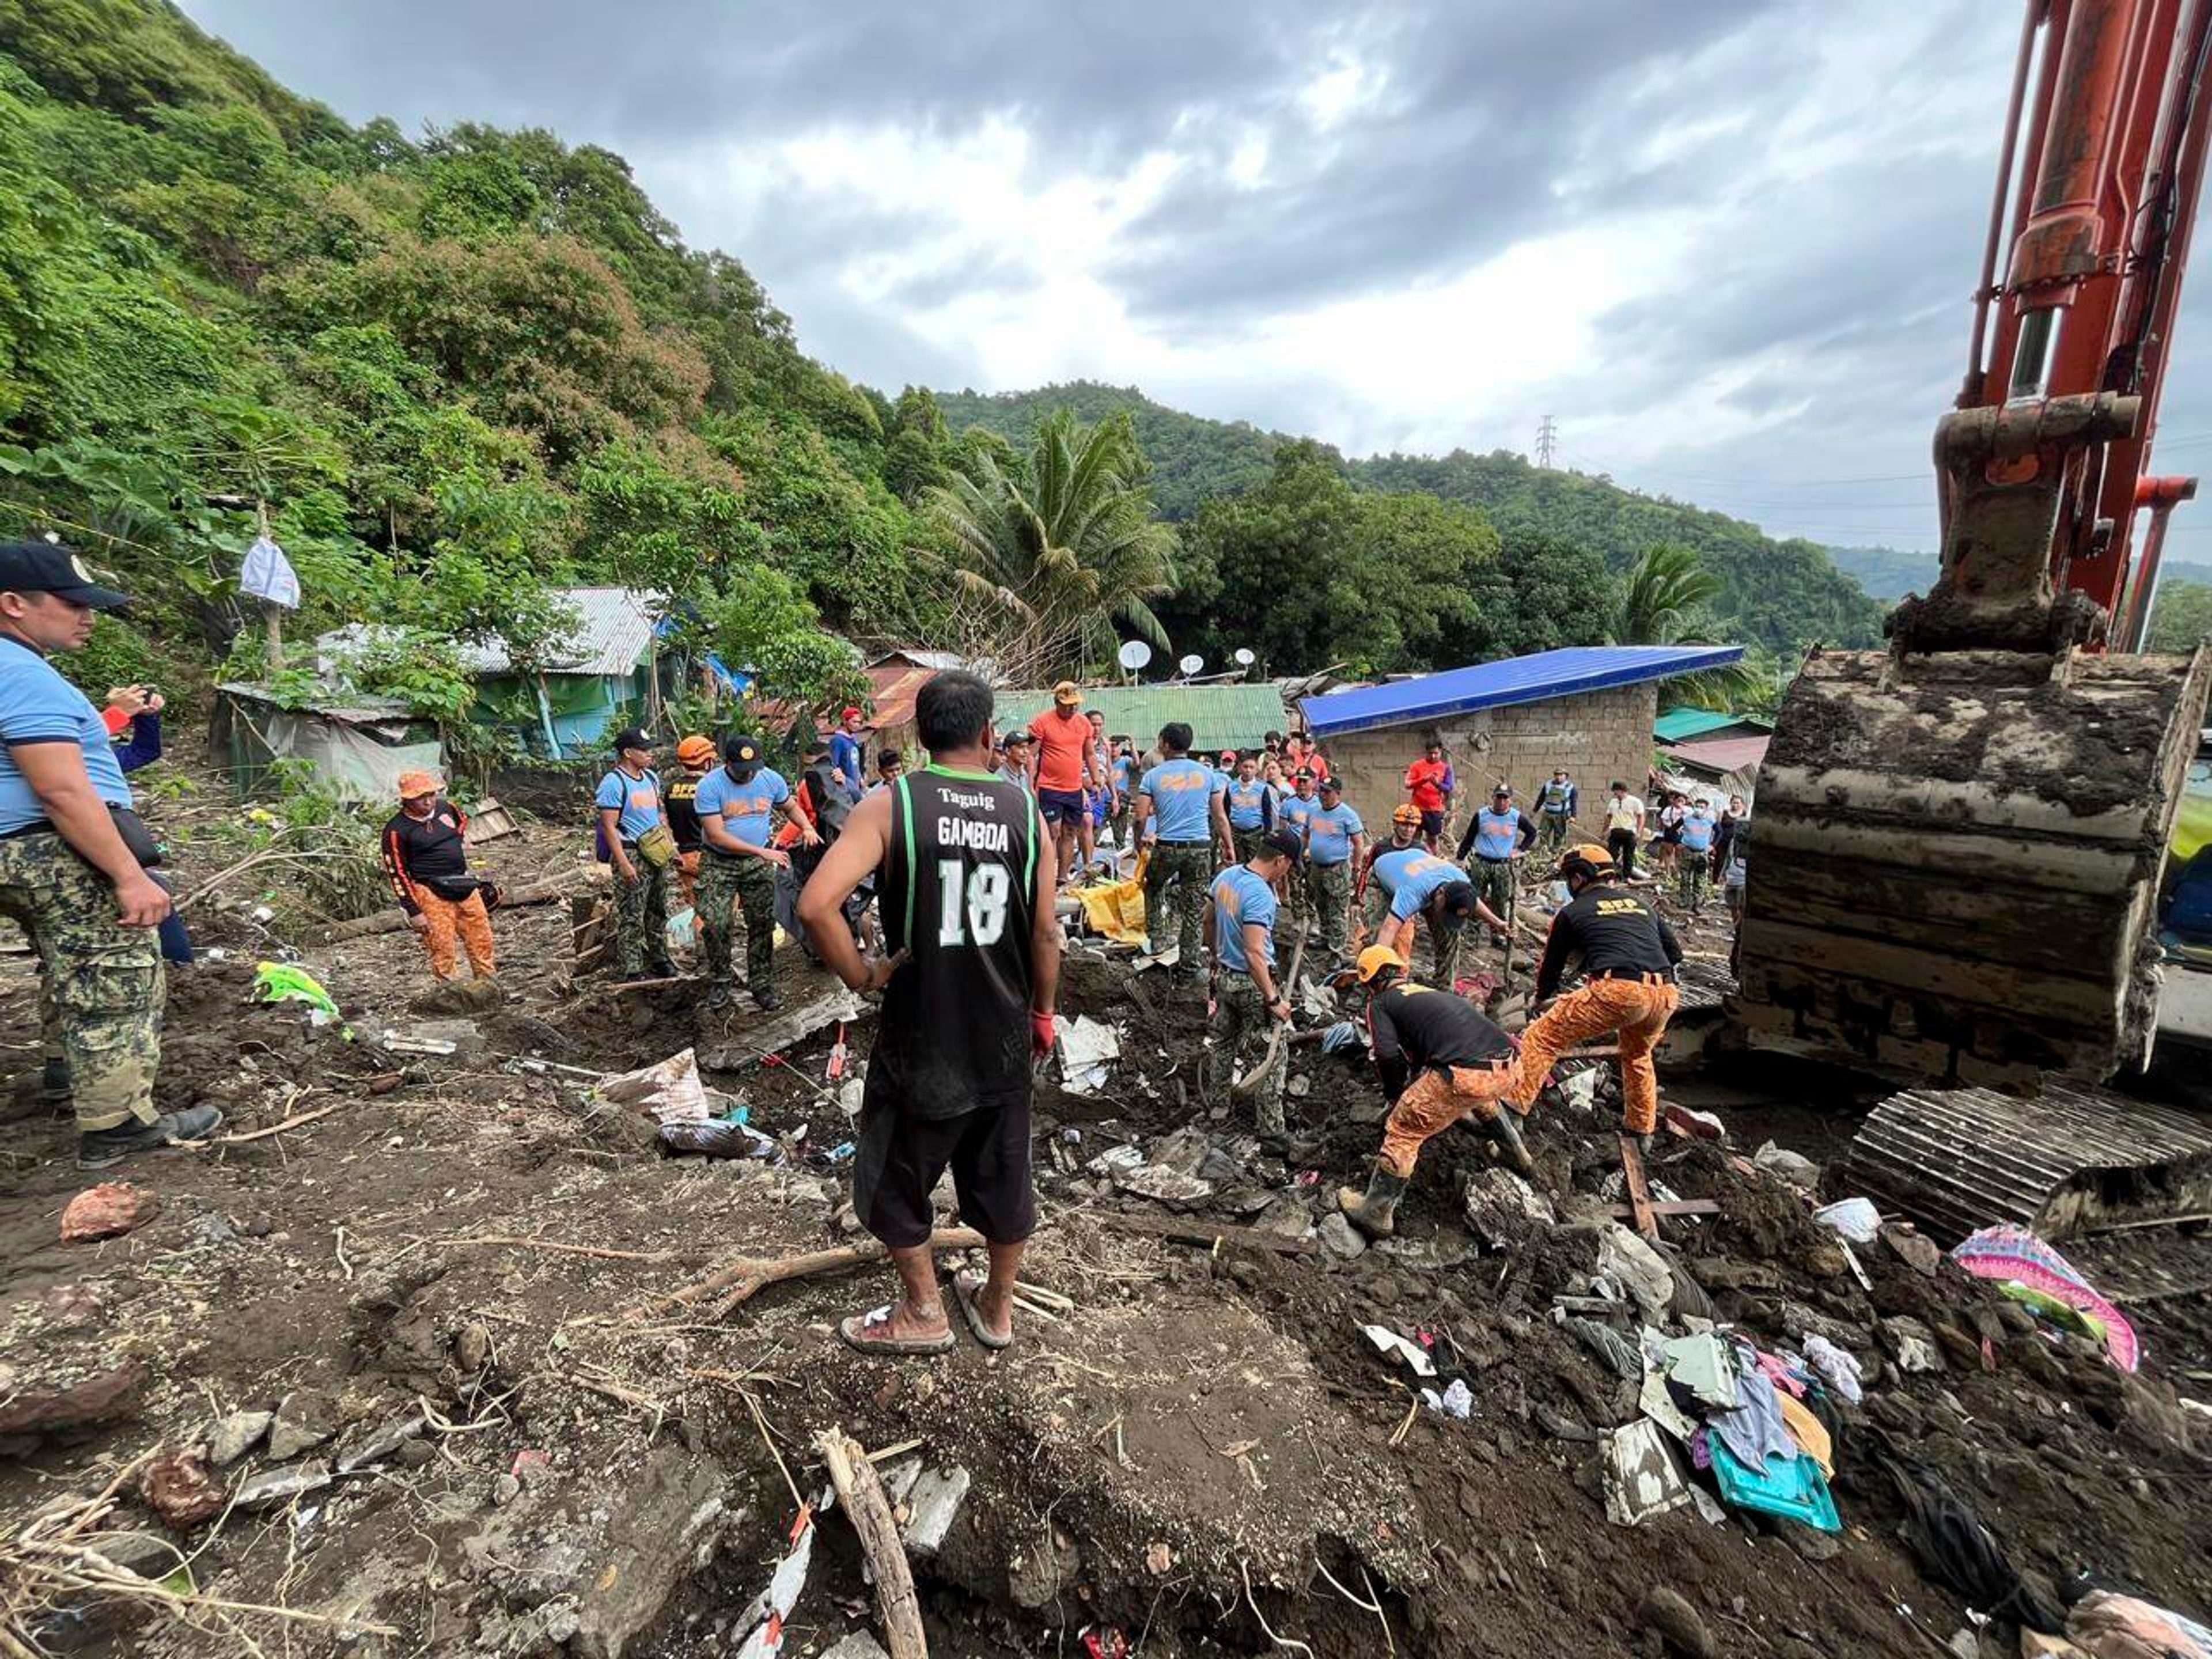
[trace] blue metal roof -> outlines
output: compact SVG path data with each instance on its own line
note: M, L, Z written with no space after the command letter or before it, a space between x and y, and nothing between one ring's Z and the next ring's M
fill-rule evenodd
M1606 646L1557 649L1366 688L1305 698L1298 704L1311 732L1320 737L1440 718L1485 709L1570 696L1726 666L1742 659L1745 647L1732 646Z

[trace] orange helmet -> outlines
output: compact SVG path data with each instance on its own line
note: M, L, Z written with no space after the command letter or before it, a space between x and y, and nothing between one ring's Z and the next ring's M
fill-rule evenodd
M1393 811L1392 818L1393 823L1412 827L1419 827L1423 820L1420 810L1410 803L1402 803Z
M708 737L695 734L683 738L677 746L676 752L680 763L694 766L704 766L712 763L715 757L715 746Z

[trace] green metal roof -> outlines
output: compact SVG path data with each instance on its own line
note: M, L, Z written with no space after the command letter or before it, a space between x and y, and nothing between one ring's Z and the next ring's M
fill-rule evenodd
M1150 744L1161 727L1178 720L1191 726L1196 749L1259 749L1267 731L1288 731L1288 718L1279 694L1272 684L1249 684L1084 688L1084 710L1103 712L1108 734L1128 733L1141 749ZM997 696L997 718L1000 730L1024 724L1052 705L1050 690L1001 690Z
M1771 730L1770 723L1759 717L1695 708L1677 707L1665 710L1655 720L1654 736L1660 742L1674 743L1690 740L1701 735L1735 726L1748 726L1762 730Z

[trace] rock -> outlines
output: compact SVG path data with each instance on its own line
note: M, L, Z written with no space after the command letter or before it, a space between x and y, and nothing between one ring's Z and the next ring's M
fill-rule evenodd
M186 1560L184 1553L172 1540L149 1530L100 1534L94 1547L104 1559L149 1580L156 1582L171 1575Z
M1368 1247L1365 1240L1340 1212L1332 1211L1322 1218L1317 1228L1319 1239L1325 1249L1332 1255L1345 1261L1353 1260L1364 1253Z
M106 1310L97 1293L81 1285L56 1285L49 1287L40 1297L40 1310L49 1326L60 1330L82 1330L99 1322Z
M425 1441L416 1439L404 1443L398 1448L395 1455L396 1459L402 1466L410 1469L420 1469L434 1461L436 1455L434 1448Z
M1924 1277L1935 1278L1943 1259L1942 1252L1936 1243L1911 1228L1893 1224L1883 1227L1881 1235L1882 1243L1901 1261Z
M491 1500L495 1505L503 1507L511 1503L520 1495L521 1483L519 1478L511 1474L501 1474L495 1480L491 1491Z
M482 1322L472 1322L462 1328L454 1338L453 1349L455 1365L464 1376L473 1377L483 1371L489 1360L492 1350L489 1330Z
M1709 1291L1776 1291L1782 1283L1779 1271L1770 1265L1730 1257L1698 1257L1689 1263L1700 1284Z
M1209 1147L1194 1172L1199 1180L1219 1186L1240 1181L1244 1174L1243 1164L1222 1147Z
M0 1442L66 1435L98 1426L131 1414L149 1376L145 1366L136 1360L68 1384L18 1383L0 1403Z
M1785 1521L1778 1523L1784 1537L1798 1555L1808 1562L1820 1563L1827 1561L1840 1553L1843 1547L1841 1538L1810 1526Z
M1659 1633L1669 1651L1684 1656L1686 1659L1714 1659L1718 1651L1711 1632L1701 1616L1679 1592L1663 1585L1653 1587L1645 1593L1638 1609L1639 1620L1647 1627Z
M419 1410L396 1419L343 1453L336 1460L337 1473L345 1474L393 1455L407 1443L421 1437L427 1426L426 1419Z
M206 1459L196 1449L173 1449L156 1455L140 1470L137 1486L143 1499L166 1524L182 1532L211 1519L223 1509L227 1494L223 1484L213 1474Z
M1558 1218L1549 1200L1517 1174L1498 1165L1484 1168L1468 1181L1462 1201L1469 1224L1482 1244L1493 1250L1508 1250L1524 1243L1539 1228L1555 1224Z
M1917 1320L1900 1316L1881 1320L1880 1328L1883 1340L1901 1370L1909 1373L1941 1372L1946 1369L1944 1359L1929 1328Z
M575 1632L570 1639L576 1659L620 1659L630 1641L660 1616L676 1587L692 1573L696 1555L718 1535L727 1519L720 1472L712 1462L663 1445L656 1449L623 1482L604 1524L592 1526L581 1541L580 1569L568 1583L577 1601Z
M323 1390L304 1388L288 1394L277 1406L270 1431L269 1455L278 1462L287 1461L330 1439L337 1427L335 1402Z
M320 1459L262 1469L244 1480L237 1490L234 1504L239 1509L255 1510L289 1501L331 1485L334 1478L327 1463Z
M209 1459L216 1467L224 1467L237 1461L258 1443L271 1425L275 1413L265 1410L232 1412L216 1421L209 1432L207 1445Z
M1313 1226L1313 1218L1310 1202L1302 1192L1285 1194L1273 1200L1250 1224L1255 1229L1289 1240L1303 1240Z
M886 1651L872 1635L866 1631L857 1631L848 1635L821 1656L821 1659L890 1659Z
M1597 1271L1629 1292L1647 1321L1662 1321L1673 1296L1672 1273L1665 1260L1642 1237L1617 1223L1609 1223L1601 1231Z
M215 1247L233 1242L238 1237L238 1231L225 1216L215 1212L206 1212L196 1217L185 1226L185 1236L187 1245Z
M60 1224L60 1237L65 1243L89 1242L126 1234L149 1223L161 1213L161 1203L155 1193L125 1182L100 1183L77 1194L64 1209Z
M936 1554L957 1517L970 1486L972 1476L965 1468L955 1466L948 1469L928 1469L917 1480L908 1498L909 1516L902 1533L909 1554L926 1557Z
M1753 1158L1755 1165L1806 1191L1817 1190L1820 1173L1819 1166L1801 1155L1789 1151L1771 1140L1760 1146Z

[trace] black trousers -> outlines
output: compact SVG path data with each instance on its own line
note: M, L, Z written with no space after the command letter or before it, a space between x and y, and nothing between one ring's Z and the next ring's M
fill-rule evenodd
M1636 837L1633 830L1623 829L1608 831L1606 843L1621 874L1625 877L1633 876L1636 848Z

